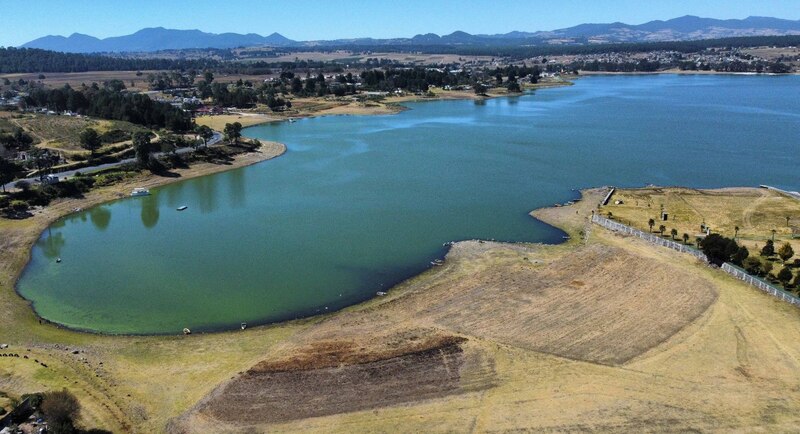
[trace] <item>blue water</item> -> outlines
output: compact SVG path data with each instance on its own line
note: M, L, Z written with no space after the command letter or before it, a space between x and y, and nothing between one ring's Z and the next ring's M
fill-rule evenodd
M236 328L240 322L264 323L331 311L365 299L428 267L430 261L443 255L445 242L472 238L558 243L563 233L528 216L530 210L575 198L574 188L603 185L640 186L647 184L713 187L767 184L797 190L800 163L800 77L686 76L598 76L576 80L575 86L542 90L522 96L481 101L445 101L408 104L409 110L390 116L333 116L248 128L245 135L286 143L289 151L280 158L241 169L156 188L151 197L122 199L63 219L44 232L17 287L43 317L72 327L114 333L176 333L186 326L198 331ZM189 205L185 212L174 211L179 205Z

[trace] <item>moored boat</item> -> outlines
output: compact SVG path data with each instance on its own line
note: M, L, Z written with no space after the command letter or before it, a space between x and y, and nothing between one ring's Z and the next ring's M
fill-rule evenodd
M140 188L134 188L131 193L130 196L136 197L137 196L145 196L150 195L150 193L148 189L139 187Z

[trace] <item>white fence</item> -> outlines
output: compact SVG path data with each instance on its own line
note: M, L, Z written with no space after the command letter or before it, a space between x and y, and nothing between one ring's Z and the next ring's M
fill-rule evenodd
M647 233L615 221L594 214L592 218L592 222L613 231L638 237L650 243L664 247L670 248L677 251L690 254L708 263L708 257L702 252L690 247L671 240L665 239L659 236ZM725 272L781 300L800 307L800 298L794 296L764 281L745 272L744 270L729 263L724 263L721 268Z
M707 256L702 252L688 246L672 240L666 239L660 236L642 231L612 220L602 217L595 213L592 218L592 222L615 232L623 233L629 235L635 236L655 245L669 248L680 252L689 254L705 262L709 262Z
M800 307L800 299L764 281L745 272L744 270L732 265L728 263L724 263L721 268L722 270L735 277L773 296L796 306Z

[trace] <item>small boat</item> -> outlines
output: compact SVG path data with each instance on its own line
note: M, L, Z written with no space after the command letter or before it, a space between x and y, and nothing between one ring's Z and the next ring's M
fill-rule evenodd
M247 328L247 324L246 322L242 322L240 325L241 330L245 330Z
M380 291L375 294L379 296L384 296L388 294L385 292Z
M292 118L289 118L288 121L289 123L293 123L297 121L296 120Z
M150 195L150 193L148 189L144 188L134 188L131 193L130 196L134 197L141 196L145 196Z
M183 330L183 334L185 335L189 335L191 334L191 330L188 328L184 328Z
M189 207L185 205L181 206L176 209L179 211L181 211L185 210Z

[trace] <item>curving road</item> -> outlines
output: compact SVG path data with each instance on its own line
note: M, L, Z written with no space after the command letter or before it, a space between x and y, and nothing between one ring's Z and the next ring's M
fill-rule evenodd
M60 179L74 177L76 172L89 173L100 170L119 166L125 164L135 162L135 157L132 157L115 162L86 167L78 169L52 173ZM17 179L2 186L6 189L13 189L16 183L23 180L33 184L40 183L39 176L21 179ZM212 146L217 144L222 141L223 137L222 133L215 131L213 137L207 141L207 146ZM185 148L180 148L175 151L176 154L183 154L192 152L195 150L189 146ZM151 154L158 157L164 155L163 151Z

